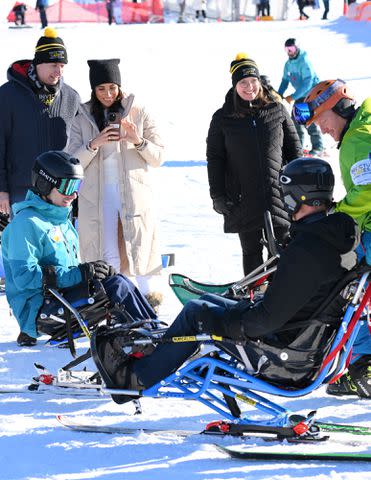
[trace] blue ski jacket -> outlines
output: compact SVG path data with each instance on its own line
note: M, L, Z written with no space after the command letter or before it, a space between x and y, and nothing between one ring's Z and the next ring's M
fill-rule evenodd
M290 83L295 91L291 95L294 100L297 100L306 96L310 91L319 81L319 79L315 72L311 63L309 60L306 52L300 50L299 54L295 59L290 59L285 63L283 76L278 91L278 92L282 97Z
M44 301L42 266L55 266L57 280L57 287L62 288L72 286L82 281L81 273L78 267L80 260L78 237L77 233L69 219L70 207L60 207L48 203L29 190L25 200L13 205L14 218L4 230L2 236L2 250L6 282L6 293L7 299L20 326L20 330L35 338L37 337L36 320L39 311Z

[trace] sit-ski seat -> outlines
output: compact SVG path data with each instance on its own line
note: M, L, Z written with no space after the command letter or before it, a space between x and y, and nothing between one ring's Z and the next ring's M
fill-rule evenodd
M247 368L248 373L254 373L259 378L267 381L273 385L279 385L289 388L299 389L307 386L315 380L320 372L323 361L330 351L341 324L345 309L352 298L361 275L369 271L369 266L357 266L346 274L334 288L330 295L308 319L294 324L295 332L295 337L289 345L282 345L279 338L274 341L248 340L244 351L242 346L233 346L228 343L217 342L218 347L235 358ZM290 334L291 327L284 333Z

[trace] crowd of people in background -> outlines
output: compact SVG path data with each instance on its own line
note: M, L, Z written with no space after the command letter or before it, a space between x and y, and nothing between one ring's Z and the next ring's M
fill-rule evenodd
M178 23L183 23L187 21L204 22L208 22L210 18L222 22L223 3L219 0L213 5L212 13L208 14L208 0L179 0ZM141 3L136 0L132 0L133 8L127 5L123 5L122 0L101 0L95 4L101 15L100 4L106 12L109 25L115 24L120 25L124 23L134 23L143 21L140 12L137 16L136 9L136 4ZM238 0L233 0L228 17L223 20L239 21L248 19L251 20L273 20L270 3L269 0L250 0L255 9L255 16L250 9L246 10L249 6L249 2L242 2ZM14 22L16 26L26 26L26 17L27 5L23 2L16 1L11 11L14 12ZM308 7L315 9L320 9L320 0L296 0L299 8L299 20L308 20L309 16L304 9ZM35 9L39 12L41 27L45 28L48 24L47 12L49 4L48 0L36 0ZM330 9L330 0L322 0L324 9L322 19L327 20ZM169 10L169 7L165 5L164 9ZM122 10L126 8L125 12Z

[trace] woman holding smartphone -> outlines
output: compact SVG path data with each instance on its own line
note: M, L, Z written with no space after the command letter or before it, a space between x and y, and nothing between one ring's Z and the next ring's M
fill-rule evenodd
M159 167L163 160L163 146L155 124L143 107L136 104L133 95L127 95L121 91L121 77L119 67L119 58L105 60L87 60L90 68L89 77L92 91L90 101L81 105L73 124L67 149L70 154L76 156L84 167L85 179L80 190L79 199L78 227L82 259L85 262L101 257L118 271L135 280L142 292L147 295L152 304L161 303L161 296L156 290L156 276L161 272L161 258L157 249L157 223L154 205L155 201L151 176L151 167Z

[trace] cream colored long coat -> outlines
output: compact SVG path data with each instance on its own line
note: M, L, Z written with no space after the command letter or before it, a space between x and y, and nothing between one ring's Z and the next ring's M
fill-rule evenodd
M129 107L134 97L128 96L121 101L126 114L126 107L130 108L127 118L137 126L139 136L147 140L147 144L143 150L137 151L132 143L122 140L120 144L120 161L118 166L122 211L118 240L121 254L121 272L130 275L150 275L158 273L161 269L161 259L157 247L157 222L154 207L154 193L150 167L159 167L163 160L163 146L155 125L144 109L134 103ZM102 225L103 205L103 155L99 149L97 153L91 152L87 149L88 142L97 136L99 131L94 119L90 114L89 102L80 106L78 114L73 123L67 151L79 159L84 169L85 177L79 195L79 204L78 227L82 260L86 262L103 258L103 229Z

